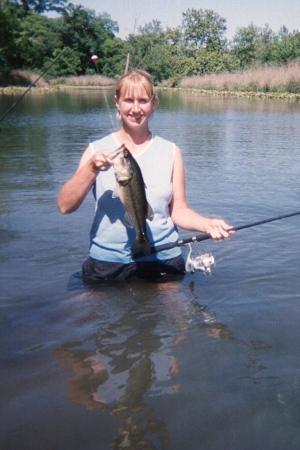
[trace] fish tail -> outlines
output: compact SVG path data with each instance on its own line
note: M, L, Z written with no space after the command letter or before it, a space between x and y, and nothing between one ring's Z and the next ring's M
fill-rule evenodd
M131 251L131 255L143 254L150 257L152 253L151 250L151 246L147 236L143 234L139 234L141 235L138 235L132 246Z

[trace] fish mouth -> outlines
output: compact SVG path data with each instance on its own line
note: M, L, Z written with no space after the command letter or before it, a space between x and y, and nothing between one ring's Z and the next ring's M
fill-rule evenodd
M107 156L106 155L106 159L112 166L114 163L114 161L113 160L122 153L123 150L127 148L125 146L123 143L122 145L112 152Z
M112 152L110 153L109 158L111 160L112 160L121 154L122 151L126 148L124 144L122 144L122 145Z

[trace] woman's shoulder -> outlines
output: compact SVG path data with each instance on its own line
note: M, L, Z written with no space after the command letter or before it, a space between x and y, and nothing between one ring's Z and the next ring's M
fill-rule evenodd
M95 151L93 152L102 151L111 151L115 150L118 146L118 145L114 137L113 133L110 134L105 136L101 138L90 143L90 147Z
M169 145L174 146L175 144L174 142L167 139L163 137L159 136L155 134L154 133L153 138L154 140L161 145Z
M156 149L160 152L162 151L165 153L163 154L170 153L170 155L173 155L175 150L176 144L173 142L160 136L154 135L153 138L154 145Z

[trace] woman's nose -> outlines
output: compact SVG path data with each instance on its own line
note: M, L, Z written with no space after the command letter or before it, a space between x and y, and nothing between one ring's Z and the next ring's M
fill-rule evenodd
M138 101L137 100L133 102L132 110L135 112L139 112L140 110L140 105Z

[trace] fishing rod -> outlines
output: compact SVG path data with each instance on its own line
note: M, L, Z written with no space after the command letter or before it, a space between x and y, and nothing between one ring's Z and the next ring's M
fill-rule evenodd
M203 233L198 235L197 235L174 242L163 244L153 247L151 247L151 253L153 254L157 253L161 251L168 250L177 247L181 247L188 244L199 242L206 240L211 239L211 235L207 233ZM300 215L300 211L295 212L263 220L244 225L239 226L230 228L227 232L232 230L237 231L244 229L249 228L271 222L294 216ZM133 258L138 258L145 255L142 253L137 253L133 255Z
M54 64L58 58L60 58L66 49L65 47L60 54L56 57L48 67L35 81L31 83L24 93L19 97L1 117L0 120L0 124L4 118L11 112L22 99L28 92L42 77Z

